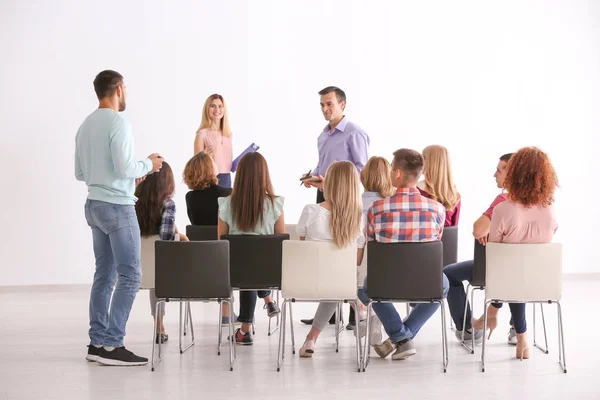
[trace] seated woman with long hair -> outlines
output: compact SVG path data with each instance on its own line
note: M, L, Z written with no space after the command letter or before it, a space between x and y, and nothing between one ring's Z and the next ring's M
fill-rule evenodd
M336 247L343 248L352 246L357 248L357 265L361 264L364 251L365 239L362 233L365 222L362 216L362 206L358 173L354 164L348 161L339 161L330 165L325 176L324 185L324 192L325 201L319 204L310 204L304 207L302 214L297 225L297 232L301 240L309 240L335 243ZM316 340L336 310L337 304L330 302L321 302L318 307L310 330L302 347L299 352L300 357L312 357Z
M548 156L534 146L521 149L512 156L508 164L504 184L508 192L508 199L496 206L492 215L489 238L488 242L522 244L535 244L551 242L558 227L553 211L554 193L558 183L557 176ZM522 359L529 359L529 353L527 335L526 312L526 303L509 303L513 322L517 335L516 357ZM497 325L498 308L489 305L488 310L487 327L490 331L490 335ZM473 326L477 329L483 329L483 316L477 320L473 320Z
M417 187L422 195L437 201L445 207L446 211L446 217L444 226L457 226L459 218L461 202L460 195L456 189L453 176L448 150L444 146L438 145L430 145L423 150L424 166L423 174L424 180L417 183Z
M240 161L236 173L232 194L228 197L218 199L219 205L218 233L219 238L223 235L236 235L249 234L260 235L281 234L285 233L285 226L283 210L284 198L274 194L267 163L263 156L258 153L248 153ZM243 324L235 333L236 344L250 345L254 342L250 332L253 321L257 295L264 299L266 309L269 317L273 317L281 311L278 306L273 300L270 291L240 291L240 312L237 320Z
M172 198L175 190L175 183L173 173L170 166L167 162L163 162L162 167L159 171L147 176L136 188L135 195L138 199L135 205L136 213L142 237L149 237L155 235L159 235L161 240L175 240L176 233L180 235L180 240L185 241L189 239L183 234L179 233L175 223L176 207ZM161 303L158 313L156 332L157 332L156 342L165 342L169 339L165 331L163 320L165 314L164 303ZM150 289L149 294L151 313L154 321L157 301L155 289Z

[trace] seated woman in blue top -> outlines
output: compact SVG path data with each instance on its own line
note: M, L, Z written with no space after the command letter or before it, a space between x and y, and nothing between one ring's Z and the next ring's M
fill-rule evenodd
M167 162L163 162L162 169L146 177L136 188L135 195L138 199L135 206L136 213L142 237L149 237L155 235L159 235L161 240L175 240L175 234L180 235L180 240L185 241L189 240L186 236L178 232L175 222L176 207L172 199L175 189L175 183L172 170ZM169 339L165 331L163 320L165 313L164 302L159 309L159 313L156 330L157 333L156 342L165 342ZM151 314L154 320L157 301L154 288L149 291Z
M218 233L219 238L223 235L253 234L260 235L281 234L285 233L285 226L283 210L284 198L274 194L267 163L263 156L258 153L249 153L241 159L237 169L232 194L227 197L218 199L219 205ZM280 310L276 303L272 299L270 291L240 291L240 309L238 320L242 324L235 334L236 344L251 345L253 341L250 332L253 321L257 295L264 299L269 318L279 314Z

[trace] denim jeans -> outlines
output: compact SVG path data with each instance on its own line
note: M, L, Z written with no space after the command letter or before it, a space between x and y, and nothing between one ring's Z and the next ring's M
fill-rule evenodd
M230 188L232 187L231 182L231 173L222 173L224 174L219 174L217 175L218 181L218 186L226 188Z
M465 308L466 297L466 293L463 285L463 281L471 281L473 275L474 263L473 259L449 265L442 270L448 279L450 286L447 299L451 315L457 330L463 331L463 320ZM472 328L471 319L472 318L470 305L467 305L467 311L465 329L469 330ZM495 308L502 308L502 303L491 303Z
M86 220L92 231L96 266L89 304L90 327L89 332L90 344L118 347L123 346L126 325L130 311L140 285L141 277L140 252L141 248L140 232L134 205L120 205L94 200L87 200L85 207Z
M374 302L372 307L382 324L387 334L393 343L397 343L405 339L413 339L422 327L435 312L439 308L439 303L417 303L407 318L403 321L392 303L382 303ZM358 290L358 295L362 303L366 305L371 301L368 296L367 277L365 277L363 289ZM449 285L447 277L442 273L443 287L443 296L445 299L448 293Z
M257 298L257 296L263 299L271 295L271 291L244 291L240 291L240 310L238 318L238 321L244 323L252 324L254 320L254 314Z

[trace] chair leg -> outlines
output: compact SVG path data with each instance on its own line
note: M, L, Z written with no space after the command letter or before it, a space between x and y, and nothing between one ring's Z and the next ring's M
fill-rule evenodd
M284 301L281 306L282 320L282 326L279 332L278 350L277 365L277 371L279 372L281 367L283 363L284 343L285 332L286 322L286 312L288 304L288 301L284 299Z
M448 360L448 352L447 335L446 320L444 300L443 298L440 302L441 311L442 327L442 342L443 364L443 370L445 374L447 372Z
M337 354L339 351L339 344L340 324L340 314L341 306L339 302L337 303L336 312L336 321L335 326L336 330L335 335L335 350Z
M357 363L357 369L359 373L361 372L362 364L362 350L361 341L359 331L357 331L355 337L356 337L356 341ZM353 303L356 310L358 310L358 301L354 301ZM370 327L369 326L369 321L368 318L366 322L367 328L367 336ZM359 324L356 325L355 329L359 330ZM355 311L357 316L358 319L358 311L356 311Z
M482 372L485 372L485 349L487 334L486 336L487 326L487 309L489 304L491 304L491 301L486 301L488 302L484 302L484 331L483 329L484 335L483 333L482 347L481 366Z
M189 322L188 318L189 318L188 310L189 304L189 302L186 302L185 307L185 313L183 331L183 336L186 336L187 334L187 330Z
M188 301L187 303L188 319L189 329L191 333L192 344L193 343L195 343L195 335L194 331L192 315L191 310L191 302Z
M271 322L272 318L269 318L268 327L268 336L272 336L270 335L275 332L279 329L280 323L280 312L276 317L276 325L274 329L272 331L271 328ZM276 290L276 302L279 306L280 298L280 291L278 290Z
M406 316L408 317L410 313L410 306L408 302L406 304Z
M561 305L559 301L556 302L557 306L558 322L559 356L559 363L564 373L567 373L566 358L564 340L564 332L562 314L562 309Z
M184 316L184 310L183 312L184 304L184 300L181 300L180 303L179 329L179 346L180 354L182 354L196 343L193 340L188 344L184 347L183 342L183 326L185 317ZM187 315L187 305L185 314Z
M294 329L293 308L293 303L288 301L288 305L290 318L289 317L290 323L291 338L292 350L292 354L294 355L296 354L295 349L295 336Z
M545 346L543 347L538 344L536 338L537 338L536 331L536 303L533 303L533 335L534 347L539 349L546 354L549 354L548 344L547 337L545 319L543 308L543 304L539 303L541 312L543 329L544 333Z
M233 366L236 360L236 344L234 334L234 323L233 318L229 318L228 328L229 332L229 336L228 340L230 360L230 371L233 371ZM229 301L227 301L229 310L233 309L232 308L232 303ZM221 321L219 321L219 326L221 326Z
M162 361L162 353L161 340L158 341L158 355L155 362L155 354L156 338L158 334L158 320L160 305L165 302L158 299L155 309L155 314L153 334L152 341L152 352L151 367L151 371L155 371L155 366Z
M472 347L470 348L466 345L465 340L465 331L467 315L467 311L469 304L469 294L471 294L471 304L473 304L473 293L474 289L469 282L468 286L467 284L465 303L463 317L463 325L461 337L461 343L464 348L472 354L474 354L474 335L472 335Z
M363 354L362 371L365 372L366 368L367 367L370 360L370 351L371 351L369 330L367 328L367 333L365 336L365 343L364 347L365 349ZM367 307L367 323L369 323L373 311L372 308L372 302L370 302Z
M218 332L218 340L217 353L219 356L221 352L222 336L222 323L221 325L222 319L222 310L224 302L224 300L219 300L218 305L219 303L219 311Z

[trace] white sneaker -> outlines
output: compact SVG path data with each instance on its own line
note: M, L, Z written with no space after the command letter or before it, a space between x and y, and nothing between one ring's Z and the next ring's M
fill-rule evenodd
M516 330L512 327L511 327L508 333L508 344L513 345L517 345L517 337Z

